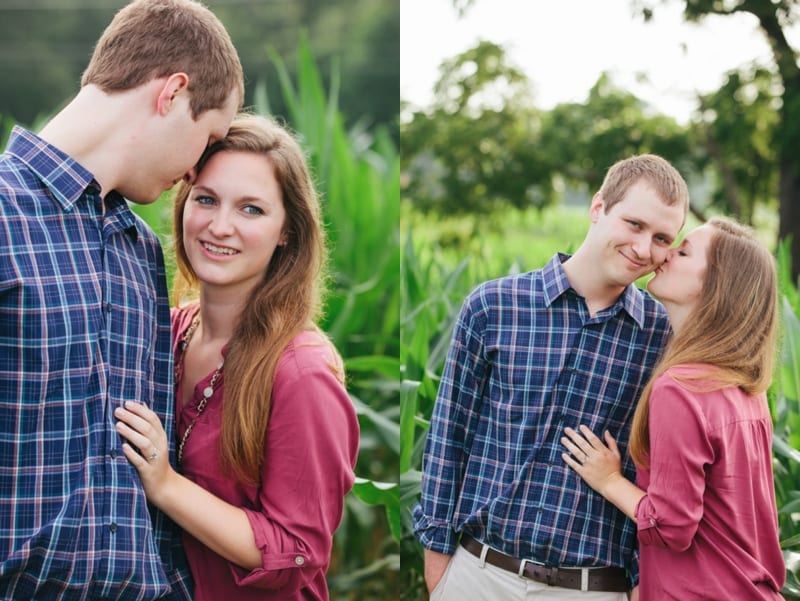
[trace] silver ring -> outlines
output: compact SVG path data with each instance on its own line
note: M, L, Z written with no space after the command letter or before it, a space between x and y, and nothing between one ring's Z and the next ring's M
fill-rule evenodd
M155 461L158 457L158 453L157 449L153 451L147 458L148 461Z

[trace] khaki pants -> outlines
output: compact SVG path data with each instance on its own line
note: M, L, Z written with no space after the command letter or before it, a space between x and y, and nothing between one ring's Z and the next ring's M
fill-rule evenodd
M565 601L573 599L584 601L627 601L627 593L590 591L586 592L558 587L554 587L522 577L487 563L481 566L481 560L459 546L449 563L447 568L440 581L430 595L430 601Z

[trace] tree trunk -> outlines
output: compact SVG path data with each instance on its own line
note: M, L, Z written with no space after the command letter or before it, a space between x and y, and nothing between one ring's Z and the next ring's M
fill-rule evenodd
M784 148L782 155L790 155L781 157L780 165L779 210L779 239L782 240L788 236L792 236L790 248L792 281L797 285L800 272L800 180L797 155Z
M740 6L740 10L744 10L755 15L768 40L783 84L782 105L780 111L781 124L777 136L779 170L779 241L791 235L791 244L790 248L792 281L796 284L800 273L800 159L797 154L800 147L800 69L797 64L795 51L788 42L778 15L780 8L770 0L745 0Z

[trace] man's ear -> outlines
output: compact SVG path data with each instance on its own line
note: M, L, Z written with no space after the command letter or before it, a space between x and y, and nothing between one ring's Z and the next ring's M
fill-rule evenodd
M599 191L593 196L590 208L590 219L592 223L596 223L600 215L604 210L604 200L602 195Z
M167 114L174 106L176 97L180 94L188 91L189 78L187 74L181 72L170 75L166 78L158 93L157 102L157 108L158 114L162 116Z

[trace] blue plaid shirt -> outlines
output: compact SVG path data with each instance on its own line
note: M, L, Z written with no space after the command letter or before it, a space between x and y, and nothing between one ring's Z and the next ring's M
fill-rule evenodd
M105 215L98 185L83 167L30 132L14 127L6 152L0 156L0 599L73 600L96 599L151 600L170 594L172 599L189 599L187 573L178 530L163 514L148 507L138 476L121 451L121 440L114 428L113 409L128 400L146 402L161 416L170 441L173 435L173 384L169 309L163 258L157 238L114 191L105 196Z
M555 566L618 566L628 568L638 582L638 567L633 556L637 538L634 524L587 485L561 460L563 428L587 424L596 434L608 429L617 439L625 457L632 413L638 396L660 354L670 327L663 307L631 284L615 304L591 317L583 299L571 288L561 265L567 255L556 255L543 269L481 284L466 300L459 315L435 405L425 450L421 503L414 508L414 531L425 548L452 555L461 531L509 555ZM625 475L632 480L636 470L628 457L623 464Z

